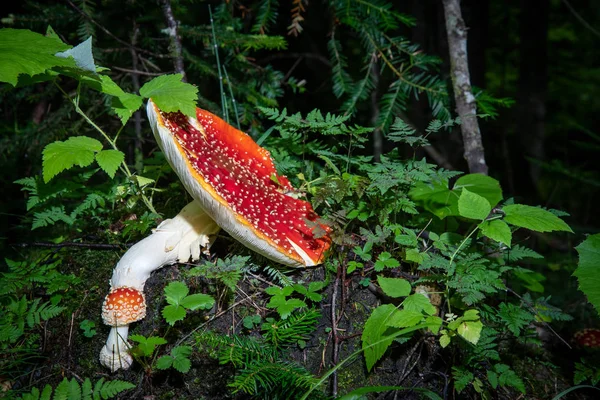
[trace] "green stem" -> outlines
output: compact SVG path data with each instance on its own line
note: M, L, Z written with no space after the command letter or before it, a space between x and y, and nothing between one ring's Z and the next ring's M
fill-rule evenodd
M116 145L116 140L114 141L95 123L91 120L79 106L79 85L77 90L78 94L75 98L71 98L55 80L53 83L73 105L77 113L84 118L84 120L103 136L104 138L115 151L120 151ZM142 191L136 181L138 191L144 203L152 213L158 214L151 202ZM124 159L121 164L121 168L130 181L133 175ZM118 136L122 129L121 127L115 138Z

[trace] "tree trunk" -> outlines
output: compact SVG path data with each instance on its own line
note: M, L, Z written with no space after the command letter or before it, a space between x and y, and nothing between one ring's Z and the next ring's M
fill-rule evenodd
M451 72L456 108L461 121L461 128L464 150L464 154L470 173L481 173L487 175L488 169L485 159L483 144L477 118L476 102L472 92L467 55L467 36L465 24L462 18L459 0L443 0L451 68Z

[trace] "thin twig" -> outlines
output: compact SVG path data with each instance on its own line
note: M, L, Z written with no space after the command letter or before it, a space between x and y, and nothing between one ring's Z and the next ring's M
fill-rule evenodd
M340 264L338 268L335 281L333 286L333 290L331 302L331 310L332 332L332 356L333 368L337 365L339 361L339 341L337 333L337 325L338 319L336 311L336 303L338 292L338 287L340 282L341 268L343 268ZM331 376L332 397L337 397L338 391L338 378L337 371L334 371Z
M548 323L544 321L542 317L532 304L528 302L521 296L508 287L507 291L519 298L530 310L532 312L536 315L541 323L547 328L561 341L570 349L572 349L568 342L559 335Z
M129 245L116 245L112 244L92 243L66 242L61 243L41 242L32 242L28 243L19 243L15 246L22 247L40 247L53 248L74 247L85 248L89 249L102 250L118 250Z
M562 0L569 10L583 26L589 30L595 35L599 37L600 37L600 32L598 31L589 24L572 6L567 0Z
M155 73L137 70L125 68L117 67L114 66L110 68L116 70L123 72L140 75L149 76L153 77L160 76L166 73L170 73L167 70L163 73Z

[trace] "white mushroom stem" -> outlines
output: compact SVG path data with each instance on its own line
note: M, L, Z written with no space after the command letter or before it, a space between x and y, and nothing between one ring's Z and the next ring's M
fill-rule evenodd
M186 262L190 259L197 260L200 256L201 248L207 252L220 228L204 211L197 202L193 201L183 208L179 214L173 218L164 221L155 229L151 235L131 247L120 260L114 270L110 281L111 289L126 287L132 288L142 293L146 281L152 272L164 266L174 264L178 262ZM106 344L102 349L100 356L100 363L109 368L114 372L120 368L127 369L132 363L131 357L126 350L131 346L127 343L128 329L128 323L120 323L112 327Z
M112 327L111 329L106 343L101 350L99 358L101 364L109 368L114 372L119 369L128 369L132 363L132 358L128 353L128 351L131 346L126 340L128 335L129 325L124 325L126 326Z

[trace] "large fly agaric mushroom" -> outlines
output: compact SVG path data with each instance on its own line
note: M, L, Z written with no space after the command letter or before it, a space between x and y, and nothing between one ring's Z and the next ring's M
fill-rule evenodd
M132 362L127 343L128 324L145 317L143 286L152 271L166 265L198 258L200 246L210 246L210 236L217 232L219 226L244 245L270 259L291 267L313 266L322 262L331 242L328 235L330 228L320 222L310 203L297 198L293 187L285 176L278 175L269 152L259 146L246 134L234 128L218 117L204 110L196 109L197 118L189 118L180 113L163 113L150 99L147 110L153 131L160 147L187 190L197 202L190 203L175 219L164 221L152 235L132 247L118 263L111 281L112 289L104 303L103 316L105 323L113 327L100 356L101 363L114 371L120 368L128 369Z
M190 194L216 223L233 237L251 249L273 260L292 267L314 266L322 262L331 243L328 233L330 228L318 222L318 216L307 201L298 199L291 184L285 176L278 175L269 152L255 143L250 136L233 127L210 112L196 108L196 118L190 118L179 112L171 113L162 112L150 99L147 106L147 113L156 139L170 164Z
M575 333L574 338L575 341L578 345L588 349L592 349L596 350L600 349L600 329L586 328Z
M110 282L111 289L104 302L102 312L103 321L112 327L107 342L100 352L100 363L114 371L120 368L128 369L132 362L132 358L127 352L130 346L127 342L128 325L145 317L146 307L143 291L145 283L153 270L178 262L186 262L191 258L196 261L199 257L201 248L208 249L220 228L202 209L197 202L193 201L182 209L176 217L163 221L151 235L131 247L120 260L115 268Z

